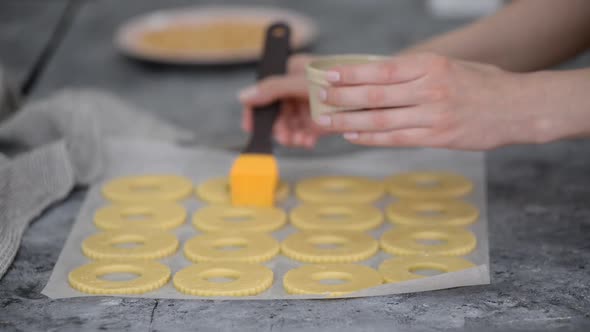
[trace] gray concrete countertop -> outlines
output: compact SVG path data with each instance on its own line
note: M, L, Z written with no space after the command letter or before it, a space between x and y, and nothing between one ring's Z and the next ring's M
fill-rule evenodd
M24 0L5 0L0 5L0 62L5 68L10 82L15 88L24 82L33 65L49 42L54 28L58 22L67 4L67 0L38 1Z
M582 331L590 328L590 140L544 145L505 148L488 154L488 180L490 249L492 284L422 293L343 300L297 301L196 301L133 299L103 297L51 300L40 294L49 276L85 195L82 189L44 213L27 231L15 262L0 283L0 330L45 331L126 330L132 331L216 330L294 330L365 331L417 330L422 331L481 330ZM115 27L129 17L165 5L157 0L98 0L85 3L33 94L33 98L41 98L63 87L90 86L110 90L179 124L195 129L204 142L223 141L222 145L239 142L243 136L228 133L237 132L239 110L234 91L253 81L253 66L222 68L187 68L144 65L122 58L110 44ZM259 4L291 7L314 17L320 25L322 34L314 51L322 53L343 52L385 52L397 50L414 41L457 25L463 22L434 20L425 13L421 1L336 0L306 1L255 1ZM337 139L323 144L315 154L344 153L354 148ZM187 0L168 0L166 6L194 3ZM581 60L577 65L587 65L589 61Z

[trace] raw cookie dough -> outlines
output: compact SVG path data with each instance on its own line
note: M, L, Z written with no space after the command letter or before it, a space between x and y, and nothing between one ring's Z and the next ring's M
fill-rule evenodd
M175 235L165 232L154 230L129 229L125 230L120 230L103 232L92 235L85 239L82 243L82 251L87 257L100 260L104 259L115 260L149 260L162 258L174 254L178 248L179 242ZM125 244L133 245L125 247Z
M378 227L383 222L383 216L380 210L369 204L331 204L305 203L291 210L290 217L291 223L298 228L305 231L323 230L327 231L331 230L338 231L366 231Z
M157 262L151 261L105 261L95 261L79 267L71 271L68 276L69 284L75 289L85 293L101 295L122 294L143 294L157 289L165 285L170 278L171 272L167 266ZM114 273L129 273L138 275L138 277L130 280L118 281L109 281L100 277Z
M271 286L273 282L273 271L265 266L251 263L237 262L206 262L190 266L181 270L174 275L173 282L174 286L181 292L186 294L198 296L245 296L256 295L263 292ZM229 281L224 280L220 282L213 280L209 280L217 278L232 279Z
M390 254L408 256L415 255L438 256L461 256L470 253L476 246L476 238L472 232L459 227L431 226L399 226L384 233L380 241L382 249ZM420 241L441 241L441 243L429 244L423 243Z
M196 191L198 197L207 203L216 204L227 204L231 203L231 198L229 190L229 182L227 177L218 177L206 181L197 186ZM286 199L289 195L289 187L287 183L280 181L276 193L276 201L281 201Z
M305 202L318 203L369 203L377 200L383 196L385 189L383 184L375 180L368 178L349 176L323 176L306 179L299 182L296 186L296 193L299 199Z
M340 296L367 288L377 286L383 283L382 277L378 272L371 268L366 266L353 264L315 264L313 265L306 265L291 270L286 273L283 279L283 285L285 290L291 294L314 294L332 296ZM336 284L330 284L325 281L329 280L339 280L344 282Z
M464 259L456 257L445 257L407 256L405 257L398 257L386 260L382 263L380 265L378 269L386 282L391 283L399 282L416 279L424 278L425 276L414 273L414 271L428 269L441 271L443 273L458 271L476 266L474 264Z
M175 228L183 224L187 217L187 213L184 207L178 203L170 202L152 202L148 203L117 204L106 206L98 210L94 217L94 222L97 227L103 230L113 230L125 228L147 228L152 229L167 230Z
M453 199L426 199L422 200L410 199L403 199L394 203L387 207L386 212L389 220L394 224L414 226L465 226L473 223L479 216L479 212L477 208L468 203Z
M408 172L390 177L387 182L389 193L393 196L401 198L454 198L464 196L472 191L473 185L471 181L461 175L445 172Z
M140 175L136 176L121 177L113 180L104 185L102 189L103 196L109 200L122 203L139 202L168 201L178 201L184 199L189 196L192 191L192 184L190 180L184 177L173 175Z
M200 230L207 232L234 232L238 233L245 232L271 232L280 228L287 222L286 213L281 209L274 207L269 208L255 207L236 207L229 205L211 205L198 210L193 217L193 225Z
M243 234L227 233L209 233L196 236L186 242L184 249L184 253L187 258L194 262L243 262L258 263L270 260L280 252L280 245L275 239L268 235L263 233L247 233ZM235 247L235 250L223 250L228 247Z
M370 236L360 232L330 231L315 231L313 232L303 232L292 234L281 243L281 251L286 256L299 261L311 263L346 263L364 260L374 255L378 250L379 246L377 241Z

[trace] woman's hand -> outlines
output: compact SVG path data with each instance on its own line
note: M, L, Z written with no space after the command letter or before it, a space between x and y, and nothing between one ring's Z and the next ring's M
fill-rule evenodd
M383 62L332 68L325 77L332 85L319 93L325 103L337 106L357 107L359 111L335 113L319 117L317 125L310 117L307 84L302 71L310 57L296 57L291 61L289 75L270 78L244 92L241 99L245 106L243 128L251 131L251 108L278 100L284 100L284 109L275 127L275 136L283 145L313 147L319 136L328 133L342 133L346 139L355 144L398 147L433 147L468 150L485 150L511 144L544 143L564 138L590 137L590 78L590 69L540 72L525 74L508 72L490 65L456 60L434 54L408 53Z
M508 144L539 142L545 140L537 134L541 117L534 103L540 98L522 87L525 75L507 72L492 66L455 60L432 54L406 54L384 62L333 68L326 76L333 83L330 87L320 92L320 99L330 105L358 107L361 111L335 113L322 116L318 121L326 130L344 133L345 138L355 144L379 146L437 147L470 150L485 150Z
M309 109L308 90L304 72L305 65L313 58L306 55L296 55L289 59L287 75L271 77L260 82L256 85L246 88L240 92L239 98L244 106L244 110L242 118L242 128L249 133L252 129L252 108L268 104L278 100L282 101L282 107L281 112L274 127L274 136L277 141L285 146L312 148L320 136L326 132L312 121Z

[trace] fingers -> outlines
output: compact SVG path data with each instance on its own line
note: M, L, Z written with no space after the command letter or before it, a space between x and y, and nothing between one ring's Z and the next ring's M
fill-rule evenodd
M287 145L289 140L289 134L290 130L288 125L289 119L292 115L293 111L293 106L292 102L286 101L282 104L281 111L278 118L275 123L273 129L273 135L276 140L282 145Z
M313 123L311 119L308 107L305 105L299 105L299 109L295 109L290 121L290 126L291 138L288 146L310 149L314 147L320 134L317 127Z
M292 147L297 147L310 149L314 147L317 142L318 138L324 131L318 127L311 119L308 106L303 104L299 104L291 100L283 101L281 112L273 128L273 135L276 141L282 145ZM252 132L252 116L253 110L250 108L245 108L242 114L242 128L247 132Z
M406 147L421 147L432 146L432 144L429 140L431 130L424 128L413 128L411 129L406 129L383 132L353 132L345 134L344 138L354 144L370 146Z
M356 65L338 66L331 69L326 75L327 80L336 85L382 84L393 84L406 82L415 80L425 75L431 66L439 65L438 62L443 62L447 59L436 55L426 54L419 54L405 55L394 57L389 60Z
M239 98L243 104L251 106L260 106L268 104L281 99L290 98L307 98L308 92L306 81L304 75L289 75L287 76L273 76L263 80L257 84L246 88L240 91Z
M312 56L305 54L298 54L289 58L288 65L288 75L280 76L274 76L266 79L254 85L244 88L238 93L238 97L244 105L257 106L268 104L274 101L286 98L307 98L307 87L305 78L302 74L306 65L312 60Z
M250 108L246 108L242 110L241 125L242 130L246 132L250 132L252 129L252 111Z
M336 106L356 107L360 109L365 108L399 107L423 104L433 102L438 100L445 96L445 92L442 87L423 87L420 81L413 81L408 83L387 85L368 85L348 86L328 87L320 92L320 98L324 103Z
M343 132L362 131L362 132L371 131L378 132L383 131L414 128L427 128L432 126L437 121L438 115L433 111L428 109L415 107L404 107L406 108L378 109L349 112L337 112L325 119L330 121L320 121L325 124L323 128L333 131Z

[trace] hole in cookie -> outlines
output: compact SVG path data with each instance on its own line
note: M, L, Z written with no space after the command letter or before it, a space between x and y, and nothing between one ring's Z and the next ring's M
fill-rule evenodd
M440 209L430 209L428 210L420 210L416 212L420 215L420 216L433 218L438 217L444 214L445 212L444 210Z
M437 187L441 185L441 184L440 180L434 177L428 176L425 176L421 177L417 177L415 180L415 184L419 187L428 188Z
M150 183L137 183L139 184L134 184L130 186L130 190L137 192L151 192L160 190L160 186L156 184Z
M349 214L340 212L320 212L319 214L319 218L320 218L327 221L343 221L349 218Z
M319 280L319 283L327 285L340 285L349 282L348 280L340 279L323 279Z
M336 243L318 243L314 245L317 249L326 250L334 250L339 248L343 245Z
M342 181L329 181L322 184L322 190L329 193L335 193L333 194L343 193L347 192L351 190L352 186L350 183Z
M448 236L446 233L437 231L422 231L414 233L410 237L418 244L429 246L438 246L446 244L448 241Z
M221 217L224 221L231 222L242 222L251 221L254 217L254 213L251 209L245 208L231 208L233 209L228 209Z
M122 215L126 221L139 221L151 219L153 218L153 214L149 213L143 213L139 212L141 213L123 213Z
M116 272L114 273L110 273L102 275L99 275L98 278L108 281L129 281L137 278L140 276L139 274L123 272Z
M424 202L411 206L411 208L415 213L420 215L424 217L439 217L447 213L447 209L444 204L442 204L435 202Z
M228 283L233 282L237 280L237 278L229 277L210 277L212 278L207 278L207 281L214 283Z
M134 234L120 234L115 236L114 236L109 239L112 247L117 248L132 249L141 246L145 244L146 238L140 235Z
M113 247L123 249L131 249L139 247L145 245L143 244L145 243L137 241L139 242L128 242L116 243L112 244Z
M416 274L423 276L433 276L445 273L445 271L437 269L427 268L417 268L413 269L410 269L410 272Z
M446 243L446 241L445 240L435 239L415 239L416 242L423 245L432 246L442 245Z
M246 222L252 220L252 216L244 215L240 216L229 216L223 217L224 220L230 222L237 222L235 223L242 222Z
M223 245L219 246L215 246L214 248L219 251L237 251L242 250L247 246L243 245Z

